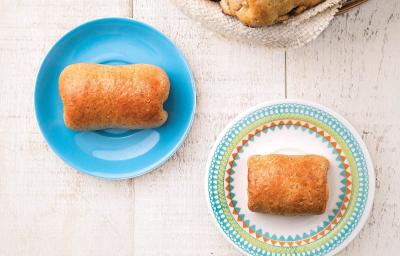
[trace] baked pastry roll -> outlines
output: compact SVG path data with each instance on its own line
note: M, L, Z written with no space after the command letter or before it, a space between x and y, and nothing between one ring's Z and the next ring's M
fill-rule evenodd
M248 207L251 211L281 215L302 215L321 214L325 212L328 199L328 195L327 174L329 166L329 162L325 157L314 155L292 156L275 154L269 155L255 155L248 158Z
M167 112L163 109L163 104L168 98L170 87L170 83L167 74L160 68L156 66L144 64L116 66L80 63L67 66L62 72L59 78L59 91L64 107L64 120L67 127L74 130L95 130L109 128L114 128L137 129L158 127L162 125L166 122L168 116Z
M287 20L291 16L297 15L314 6L324 1L325 0L221 0L220 4L224 13L231 16L235 16L243 23L248 26L255 27L270 25Z

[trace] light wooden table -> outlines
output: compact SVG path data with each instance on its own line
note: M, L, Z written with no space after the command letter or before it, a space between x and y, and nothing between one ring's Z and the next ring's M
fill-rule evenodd
M236 115L255 104L274 99L291 98L307 99L326 105L346 117L362 135L372 155L377 175L375 204L370 219L360 234L340 255L399 255L400 243L400 148L400 0L372 1L360 8L335 19L329 28L315 41L303 48L291 50L269 50L264 47L233 42L211 32L187 18L165 0L31 0L0 0L0 255L212 255L240 255L237 251L225 240L214 225L207 210L204 193L205 160L219 131ZM188 138L181 149L161 168L142 177L125 181L106 181L83 175L63 163L49 148L39 131L34 115L33 94L36 75L42 59L57 39L72 28L85 21L103 16L118 16L131 17L151 24L169 36L184 53L193 71L196 82L198 103L195 122Z

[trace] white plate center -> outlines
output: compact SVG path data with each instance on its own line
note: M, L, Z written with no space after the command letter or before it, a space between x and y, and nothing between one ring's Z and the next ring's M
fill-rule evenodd
M328 142L322 140L321 136L317 137L315 132L310 133L310 130L292 126L290 129L284 126L281 130L277 126L274 130L268 129L268 133L261 133L260 137L255 137L254 141L249 141L247 146L243 148L243 153L240 153L240 158L236 160L237 166L232 169L236 172L233 176L234 180L232 184L234 186L235 200L237 200L237 207L241 208L240 213L245 215L245 219L250 221L250 226L255 225L256 229L262 229L263 233L268 232L272 235L275 234L278 238L282 235L286 237L290 235L294 237L297 235L301 236L305 233L309 233L312 230L316 231L317 227L323 225L323 221L328 221L328 216L333 214L333 210L337 208L336 204L339 200L340 192L340 182L343 178L340 174L341 170L339 167L340 162L336 160L337 156L333 151L333 148L328 148ZM247 203L247 160L249 156L260 154L272 154L270 153L289 154L293 155L312 154L321 155L327 158L331 162L328 173L329 197L326 213L322 215L304 216L279 216L267 214L255 213L248 210Z

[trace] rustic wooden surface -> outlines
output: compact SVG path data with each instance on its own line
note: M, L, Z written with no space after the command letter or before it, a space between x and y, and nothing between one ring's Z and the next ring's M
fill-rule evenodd
M361 8L335 19L330 27L315 41L303 48L285 51L281 50L272 51L260 46L232 42L203 28L186 17L164 0L69 0L56 1L0 0L0 255L240 255L221 235L212 221L206 206L204 191L205 162L210 148L220 130L235 116L247 108L261 102L285 97L307 99L324 104L344 115L362 135L374 160L377 174L376 197L372 215L362 232L341 255L396 255L400 247L400 188L397 184L400 180L400 174L397 165L400 126L400 64L400 1L387 0L383 6L378 0L372 0ZM40 133L34 116L33 101L34 83L39 66L46 53L58 38L72 28L87 20L105 16L125 16L144 21L156 27L170 37L184 53L193 71L196 82L198 103L195 122L188 138L181 149L163 167L142 177L126 181L106 181L83 175L64 164L49 148Z

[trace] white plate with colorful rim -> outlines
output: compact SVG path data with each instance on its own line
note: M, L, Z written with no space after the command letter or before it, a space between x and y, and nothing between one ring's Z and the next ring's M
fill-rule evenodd
M313 103L296 100L282 100L261 105L253 108L230 123L217 140L212 150L207 164L206 181L207 200L213 217L217 225L227 239L243 252L249 255L276 255L280 256L333 255L345 247L355 237L367 220L373 203L375 178L372 162L366 147L355 129L341 116L325 107ZM269 154L278 153L294 155L303 154L316 154L325 156L331 162L328 173L329 196L327 210L323 215L305 216L279 216L250 212L247 206L247 158L254 154Z

